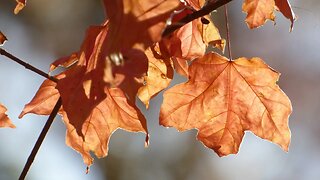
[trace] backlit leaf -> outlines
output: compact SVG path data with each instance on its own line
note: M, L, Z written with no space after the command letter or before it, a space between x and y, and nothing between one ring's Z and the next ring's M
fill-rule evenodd
M133 132L142 132L147 133L146 120L136 106L127 101L125 94L118 88L113 88L109 89L105 87L106 98L96 104L93 103L91 107L87 104L93 102L88 101L84 104L84 100L79 106L74 106L74 109L79 109L89 113L87 118L80 117L84 114L79 114L80 119L77 121L71 122L68 118L68 116L65 111L61 109L58 113L63 116L64 122L67 128L66 140L66 144L77 151L81 154L86 165L90 166L93 161L89 151L93 151L96 156L103 157L107 155L108 151L108 144L110 137L115 130L119 128ZM59 92L55 88L57 84L49 80L45 80L34 97L31 102L26 105L23 111L20 115L19 118L28 113L32 113L42 115L49 115L53 108L59 97ZM58 78L65 76L63 72ZM92 108L90 112L85 108ZM148 135L146 138L146 143L148 143ZM86 119L82 122L78 121L82 119Z
M17 14L26 6L26 1L28 0L16 0L17 4L14 10L14 13Z
M45 80L41 85L32 100L27 104L25 106L22 112L20 113L19 118L21 118L26 114L31 113L39 115L48 115L52 112L53 108L58 100L60 96L58 91L56 88L56 83L50 80ZM62 74L57 77L58 79L63 77L66 75Z
M157 51L158 46L153 46L149 48L145 52L147 56L149 61L148 68L147 76L145 76L145 80L144 85L139 89L138 94L139 99L145 104L148 109L149 105L149 100L157 94L168 86L173 78L173 71L170 59L164 55L161 54L160 50Z
M157 42L161 39L161 35L163 30L166 25L166 21L174 10L180 5L180 0L104 0L105 9L110 23L110 31L108 34L108 49L110 54L115 53L121 52L123 50L133 48L144 50L155 42Z
M164 100L160 114L160 124L167 127L174 127L181 131L197 128L198 132L197 138L206 146L214 150L220 156L237 153L245 131L248 130L252 131L255 135L273 142L281 146L283 150L288 151L288 147L290 142L290 131L288 125L288 118L292 111L291 104L288 98L277 85L279 74L266 65L260 58L253 58L249 60L245 58L239 58L234 61L230 61L226 58L214 53L210 53L201 58L195 60L189 68L189 81L175 86L164 93Z
M218 29L211 20L209 16L205 16L206 20L210 23L206 24L202 23L202 21L198 19L198 28L200 32L203 39L203 42L207 45L211 45L221 50L222 51L224 51L225 45L225 39L222 39L221 37Z
M185 0L190 6L196 10L200 10L205 3L206 0Z
M143 86L145 76L146 76L148 69L148 58L145 53L141 51L133 49L128 50L122 52L122 53L124 57L124 61L123 65L115 66L112 67L112 72L114 75L114 82L113 86L122 89L131 101L134 102L137 94L140 87Z
M49 72L52 72L53 71L59 66L66 68L67 68L74 64L78 61L78 54L79 53L75 52L70 55L65 57L60 58L52 63L50 66Z
M122 84L128 82L116 75L124 72L121 68L129 69L125 66L128 62L131 66L135 66L129 62L134 61L131 57L141 57L139 53L135 54L136 51L124 51L123 64L116 65L112 66L111 62L106 55L106 39L108 31L108 26L106 24L102 26L94 26L90 27L81 49L78 54L79 62L65 72L65 78L60 79L56 87L61 95L63 108L65 112L62 116L67 127L67 144L82 154L85 163L89 166L92 164L92 159L89 154L89 151L93 151L98 157L103 157L107 155L107 147L109 138L114 131L118 128L133 132L142 132L147 133L146 120L142 114L131 101L129 101L124 91L119 88L110 88L110 86L121 87L128 87ZM133 71L127 71L131 76L125 77L131 82L132 75L138 74L144 76L140 71L143 67ZM108 80L106 80L106 74L108 74ZM128 53L130 57L124 56ZM114 79L109 77L115 75ZM140 61L137 65L144 60L140 59ZM145 71L148 69L146 65Z
M0 128L5 127L15 128L16 127L11 121L8 117L6 113L7 109L1 104L0 105Z
M181 75L187 77L188 77L188 63L185 59L177 58L172 58L173 66L176 72Z
M90 155L91 150L97 157L103 157L107 155L109 138L116 129L120 128L132 132L143 132L147 134L146 120L134 103L132 92L135 88L138 89L143 83L135 85L133 81L144 77L147 71L147 58L144 53L133 49L129 49L123 52L123 64L118 65L111 61L108 56L105 48L108 30L108 22L100 26L91 26L87 31L86 36L81 48L78 52L64 58L60 58L51 65L51 70L55 69L58 65L68 66L72 63L76 63L64 72L57 76L59 80L57 84L48 80L44 81L32 101L26 105L20 117L27 113L31 113L49 115L60 94L63 108L59 112L62 116L67 129L66 143L82 155L85 163L90 166L93 160ZM146 143L148 143L148 134L146 137Z
M288 0L275 0L275 4L278 10L287 18L291 21L291 29L290 29L292 32L294 22L296 18L294 13Z
M246 22L248 24L249 28L256 28L261 26L265 23L267 19L274 21L275 17L274 12L275 8L275 4L274 0L245 0L242 7L243 11L247 13Z
M0 46L4 44L5 42L6 40L7 42L7 39L5 35L0 31Z
M82 155L85 163L89 166L92 164L92 159L89 152L92 151L99 158L106 156L108 152L108 146L109 138L116 129L120 128L132 132L140 132L147 133L146 120L136 106L128 101L124 93L118 88L110 88L112 89L105 88L106 97L100 102L92 106L92 109L86 117L84 121L79 121L80 120L85 118L80 117L83 113L81 113L79 120L72 123L68 118L70 116L64 114L63 118L67 128L66 143ZM78 108L83 111L88 106L86 101L83 105L73 108ZM148 139L146 139L146 143L148 143Z
M170 53L174 57L181 58L187 60L191 60L195 58L203 56L209 44L222 50L224 49L224 41L221 37L219 31L215 26L208 16L206 16L209 23L207 24L203 24L200 18L186 24L182 27L173 33L167 38L163 40L167 47ZM187 15L189 12L186 10L176 16L183 16L183 14ZM179 19L174 20L178 21Z

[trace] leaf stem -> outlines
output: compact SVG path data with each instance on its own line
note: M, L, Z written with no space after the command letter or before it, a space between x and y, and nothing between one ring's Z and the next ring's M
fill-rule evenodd
M17 63L25 67L25 68L30 70L46 78L55 82L58 82L58 79L54 78L56 77L50 76L50 75L35 67L27 63L13 55L9 53L5 50L1 48L0 49L0 54L3 55Z
M22 172L20 175L19 180L24 180L32 164L39 149L48 131L62 104L61 96L55 105L54 108L51 113L48 119L39 136L30 154Z
M229 60L232 61L232 57L231 44L230 33L229 20L228 11L227 4L224 5L225 15L225 22L226 28L227 40L227 44L228 50Z
M176 30L188 23L196 19L206 15L210 13L220 7L228 3L233 0L211 0L199 10L194 12L193 13L188 15L183 18L178 22L171 25L168 25L165 29L162 34L162 37L165 37L169 35Z

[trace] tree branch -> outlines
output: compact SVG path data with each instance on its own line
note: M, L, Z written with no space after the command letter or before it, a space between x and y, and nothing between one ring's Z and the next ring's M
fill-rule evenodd
M62 101L61 97L60 97L53 109L48 119L39 136L31 152L25 165L23 170L20 175L19 180L24 180L29 170L42 143L49 129L53 122L53 121L62 105ZM58 82L58 78L57 80L56 78L29 64L11 54L4 50L5 49L0 48L0 54L3 55L17 63L34 72L41 76L42 76L52 81L57 82Z
M210 13L220 7L232 1L233 0L207 0L208 3L201 8L200 10L196 11L191 14L188 15L183 18L178 22L171 25L168 25L162 34L162 37L168 36L169 35L176 30L188 23L196 19L206 15Z
M19 178L19 180L24 180L32 164L39 149L48 131L62 104L62 102L61 97L60 97L50 115L38 138L36 143L33 148L31 153L30 154L22 172Z
M4 50L5 49L0 48L0 54L3 55L17 63L25 67L25 68L30 70L48 79L55 82L58 82L58 79L54 78L56 77L50 76L50 75L35 67L27 63L11 54Z

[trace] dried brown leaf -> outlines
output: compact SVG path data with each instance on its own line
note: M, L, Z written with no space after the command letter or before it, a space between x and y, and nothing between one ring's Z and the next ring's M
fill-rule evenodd
M157 94L168 86L173 78L173 71L170 58L166 57L161 54L160 50L159 48L157 52L158 44L157 46L153 46L147 49L145 52L147 56L149 61L148 65L148 69L147 76L145 76L144 85L139 89L138 94L137 94L140 100L145 104L148 109L149 105L149 102L151 98L157 95Z
M249 60L245 58L240 58L234 61L230 61L226 58L214 53L210 53L203 57L195 60L189 68L189 81L175 86L164 93L164 100L160 114L160 124L167 127L174 127L181 131L197 128L198 132L197 138L206 146L214 150L220 156L237 153L245 131L248 130L252 131L255 135L273 142L281 146L283 150L288 151L288 147L290 142L290 131L288 125L288 119L292 110L290 101L276 83L280 74L274 71L259 58L253 58Z
M14 10L14 14L18 14L26 5L27 0L16 0L17 4Z
M7 110L6 107L4 107L1 103L0 105L0 128L5 127L15 128L16 127L11 121L8 117L6 113Z
M0 46L4 44L5 42L6 40L7 42L7 39L5 35L0 31Z
M246 22L249 28L251 29L256 28L261 26L265 23L267 19L274 21L275 17L274 13L275 7L275 1L273 0L245 0L242 7L243 11L247 13Z
M291 26L290 31L292 31L295 19L296 19L296 17L294 13L288 0L275 0L275 4L277 8L285 17L291 21Z
M110 0L104 0L105 9L110 22L110 30L108 34L108 46L107 48L110 54L117 53L127 49L134 48L139 49L143 51L151 45L156 42L160 41L162 32L166 25L166 21L174 10L177 9L180 4L180 0Z

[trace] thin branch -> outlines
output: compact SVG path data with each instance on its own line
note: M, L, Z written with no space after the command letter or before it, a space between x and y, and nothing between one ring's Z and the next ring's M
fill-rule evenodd
M61 97L60 97L50 115L38 138L36 143L33 148L31 154L30 154L22 172L19 178L19 180L24 180L32 164L39 149L48 131L62 104L62 102Z
M62 105L62 101L60 97L50 115L38 138L31 152L25 165L23 170L20 175L19 180L24 180L29 170L42 143L51 125L59 110ZM0 48L0 54L3 55L17 63L34 72L41 76L45 77L46 78L55 82L58 82L58 78L57 80L56 78L29 64L11 54L4 50L5 49Z
M51 76L39 69L27 63L11 54L4 50L5 49L0 48L0 54L3 55L17 63L25 67L25 68L30 70L46 78L55 82L58 82L58 79L54 78L56 77Z
M226 27L227 41L228 52L229 56L229 60L232 61L232 56L231 45L230 32L229 21L228 10L227 5L228 4L224 5L225 15L225 23Z
M222 6L232 1L233 0L207 0L208 2L207 4L203 6L200 10L196 11L191 14L188 15L183 18L178 22L171 25L168 25L162 34L163 37L170 35L171 33L188 23L196 19L206 15L217 9Z

